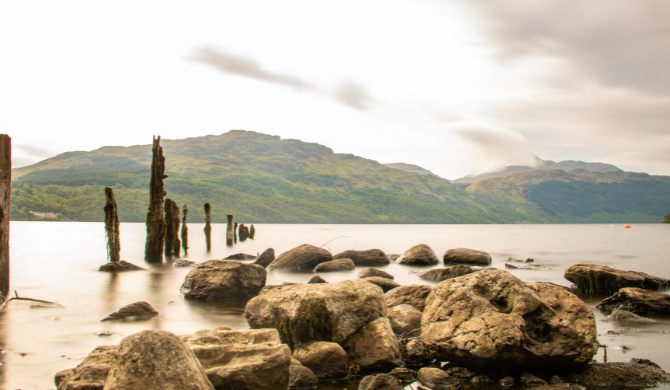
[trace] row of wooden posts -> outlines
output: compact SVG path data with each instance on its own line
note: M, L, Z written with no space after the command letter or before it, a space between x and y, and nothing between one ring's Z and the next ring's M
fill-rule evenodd
M179 257L182 248L186 255L188 248L188 238L187 215L189 211L187 205L183 206L183 217L180 230L180 211L177 203L169 199L164 199L166 194L164 187L163 180L168 177L165 173L165 161L159 137L153 139L149 205L146 218L147 234L145 248L145 258L147 262L158 263L162 262L164 254L166 258ZM118 213L113 191L110 187L105 187L106 203L104 208L105 216L105 225L108 241L107 245L109 260L112 262L120 260L120 247ZM255 229L253 224L249 227L233 222L233 215L227 215L226 244L232 245L238 241L238 233L240 241L244 241L248 238L255 238ZM208 202L204 204L205 222L204 231L207 251L211 251L211 206Z

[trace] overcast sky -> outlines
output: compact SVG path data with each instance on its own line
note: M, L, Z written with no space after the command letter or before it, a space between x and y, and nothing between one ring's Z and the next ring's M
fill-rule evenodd
M0 131L13 137L13 167L25 166L69 150L94 150L102 146L150 144L153 134L172 139L223 133L237 128L324 144L339 153L351 153L385 163L401 162L419 165L449 179L494 170L506 165L532 164L534 154L543 159L596 161L614 164L626 170L670 175L670 0L377 0L113 1L0 1Z

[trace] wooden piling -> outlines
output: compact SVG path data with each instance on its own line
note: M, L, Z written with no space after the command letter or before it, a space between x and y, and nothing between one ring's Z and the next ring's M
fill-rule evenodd
M183 216L181 232L181 236L182 248L184 252L185 256L187 254L188 246L188 237L187 218L188 210L186 203L183 207Z
M211 207L210 203L205 203L204 205L205 221L205 226L204 230L206 241L206 250L209 252L211 249Z
M229 246L233 245L234 237L233 219L233 215L227 215L227 221L226 240L226 244Z
M233 239L234 243L237 243L238 239L238 223L236 222L234 223L233 234Z
M253 224L250 225L249 237L250 239L254 239L255 235L255 228Z
M247 226L246 226L242 223L241 225L240 223L238 230L239 238L240 242L245 242L249 235Z
M120 259L120 251L121 247L120 242L120 233L117 209L117 204L116 204L112 188L106 186L105 189L106 203L104 207L105 219L104 218L107 241L108 262L118 262Z
M160 144L160 136L153 138L150 190L150 200L146 218L147 234L145 249L145 259L147 262L160 263L163 259L163 252L166 224L163 213L163 206L165 194L163 180L168 177L165 173L165 161Z
M166 199L164 208L165 212L166 229L165 232L165 244L164 251L166 258L179 257L181 243L179 239L179 227L180 223L179 214L179 208L177 204L170 199Z
M9 240L10 199L11 191L11 138L5 134L0 134L0 305L4 302L8 295L10 277Z

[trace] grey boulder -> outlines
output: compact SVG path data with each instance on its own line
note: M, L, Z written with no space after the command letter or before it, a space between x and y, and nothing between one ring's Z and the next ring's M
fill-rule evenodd
M257 295L265 285L267 274L265 269L257 265L228 260L211 260L203 263L188 273L180 289L185 298L190 299L213 302L245 302Z
M450 249L446 251L443 257L443 261L445 265L452 264L464 264L473 266L487 266L491 264L491 256L486 252L478 250L466 248L456 248L454 249Z
M355 269L354 262L350 259L338 259L330 261L318 264L314 269L314 272L329 272L350 271Z
M146 320L159 316L159 314L150 304L144 301L140 301L124 306L117 311L108 315L100 321L119 320L127 321Z
M633 287L656 291L660 289L670 287L670 280L649 275L643 272L629 271L625 271L603 266L591 264L576 264L566 268L564 275L565 279L577 285L579 292L590 294L613 294L622 288Z
M356 266L377 266L386 265L390 263L384 252L378 249L371 249L369 250L348 250L337 254L332 258L337 259L348 258L352 260Z
M399 264L421 266L431 265L438 264L439 261L436 254L433 249L429 246L425 244L421 244L414 246L406 251L395 261Z
M276 270L290 272L312 272L318 264L333 260L331 253L325 249L316 247L308 244L303 244L279 255L267 268L270 270Z

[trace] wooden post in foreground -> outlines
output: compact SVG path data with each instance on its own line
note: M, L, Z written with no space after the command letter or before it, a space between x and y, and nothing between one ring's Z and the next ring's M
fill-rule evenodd
M211 207L210 203L205 203L204 205L205 221L205 226L204 231L206 242L206 250L209 252L211 249Z
M234 232L233 223L233 215L227 215L227 221L226 240L226 244L229 246L233 245Z
M117 204L116 204L112 188L106 186L105 189L106 203L104 207L105 219L104 219L107 238L107 249L109 262L116 262L120 260L120 233L118 216L117 211Z
M10 272L9 249L9 230L10 208L11 182L11 138L5 134L0 134L0 305L7 299L9 290Z
M186 224L187 220L188 209L186 203L183 207L183 218L181 232L181 236L182 248L184 252L185 256L187 254L188 246L188 229Z
M166 229L165 232L165 244L164 251L166 258L179 257L181 243L179 239L179 228L180 222L178 205L170 199L166 199L164 208L165 212Z
M154 137L153 142L150 187L150 200L146 218L147 234L145 249L145 258L146 262L159 263L163 261L163 250L166 224L163 214L163 206L165 193L164 189L163 180L168 177L165 174L165 161L160 144L160 135L158 138Z

